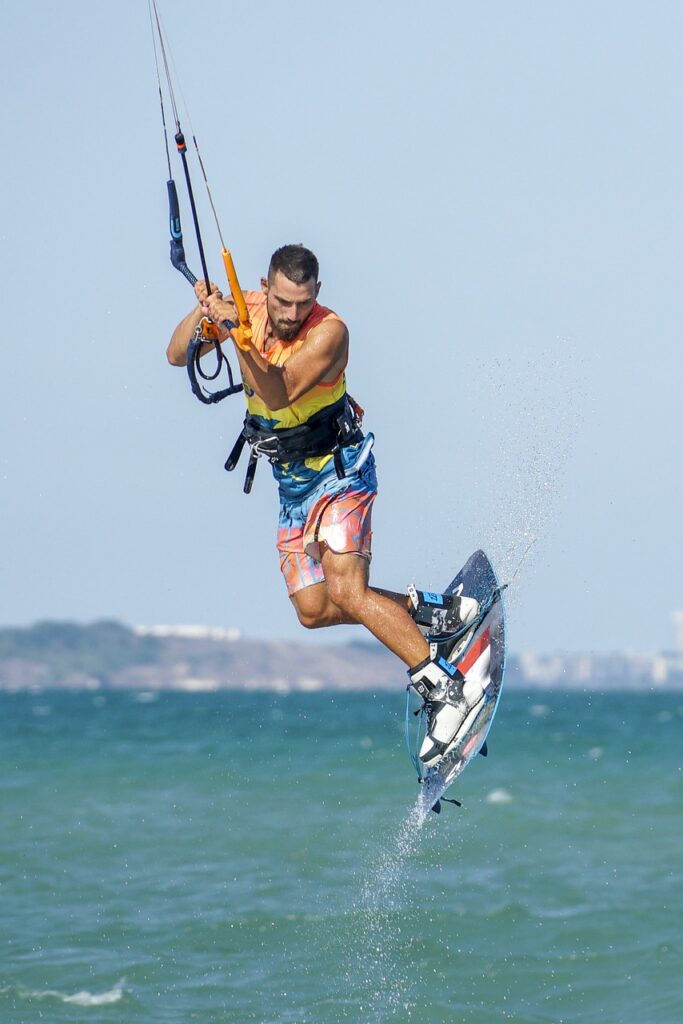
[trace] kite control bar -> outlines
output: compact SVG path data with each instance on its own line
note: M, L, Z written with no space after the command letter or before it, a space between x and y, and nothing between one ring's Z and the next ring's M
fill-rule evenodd
M149 0L149 7L168 167L167 187L169 208L170 250L171 263L194 288L198 279L187 265L184 247L177 189L172 175L157 47L157 38L164 66L168 92L173 111L176 128L175 141L182 163L198 249L207 295L212 293L187 158L187 145L180 125L166 52L166 47L156 0ZM229 361L222 348L218 328L209 319L202 318L187 348L187 367L191 388L196 397L205 404L214 404L233 394L243 391L243 385L235 383ZM207 178L195 136L192 135L194 146L204 179L222 246L222 254L232 299L237 311L238 323L225 319L223 325L240 349L247 351L252 345L252 331L248 309L236 272L231 254L223 242ZM209 381L217 379L223 365L227 368L229 386L212 394L203 388L198 378ZM200 358L206 344L214 346L217 356L217 365L214 373L208 374L201 369Z
M192 393L204 404L216 404L231 395L243 391L243 384L235 383L230 363L221 346L219 335L216 325L206 318L201 319L188 345L186 365ZM173 179L168 179L167 184L169 203L170 248L171 263L188 281L194 287L198 279L187 265L185 255L176 186ZM213 345L217 354L216 367L214 373L207 373L202 369L200 359L206 344ZM229 382L227 387L215 392L208 392L199 381L214 381L219 375L224 364L226 368ZM228 332L240 330L242 325L227 320L222 324ZM248 315L241 289L239 293L245 311L249 330ZM204 254L200 242L200 252L202 261L204 265ZM194 200L191 205L194 212Z

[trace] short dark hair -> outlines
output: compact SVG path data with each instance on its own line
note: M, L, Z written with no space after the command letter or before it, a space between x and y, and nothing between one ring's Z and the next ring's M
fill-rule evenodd
M296 284L302 284L311 279L318 283L319 265L316 256L308 249L301 244L287 244L277 249L272 255L268 271L268 281L271 282L277 272L281 272L291 281Z

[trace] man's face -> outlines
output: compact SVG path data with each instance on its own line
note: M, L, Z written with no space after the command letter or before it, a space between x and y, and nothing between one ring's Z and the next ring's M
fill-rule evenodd
M313 308L321 285L312 278L300 285L289 280L281 271L277 271L272 281L262 280L262 287L267 299L267 310L275 336L284 341L292 341L297 335Z

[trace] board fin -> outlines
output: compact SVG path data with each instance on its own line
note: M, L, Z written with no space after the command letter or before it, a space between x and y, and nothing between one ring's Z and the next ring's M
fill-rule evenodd
M485 741L479 751L479 754L484 757L488 757L488 752L487 741Z
M442 796L440 799L438 799L431 809L435 814L440 814L442 807L442 802L453 804L459 807L462 807L462 803L454 798L447 798Z

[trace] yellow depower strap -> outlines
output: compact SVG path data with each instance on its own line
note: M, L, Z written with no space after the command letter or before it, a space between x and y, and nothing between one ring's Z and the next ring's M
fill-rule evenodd
M237 276L233 260L230 251L223 248L222 255L231 294L237 311L239 323L231 332L232 337L240 349L247 352L252 346L252 329L247 306Z

